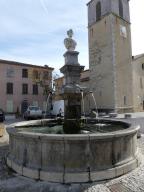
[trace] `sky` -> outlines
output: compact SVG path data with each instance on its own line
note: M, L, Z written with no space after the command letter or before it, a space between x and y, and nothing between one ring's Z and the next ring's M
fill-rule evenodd
M89 64L88 57L88 42L87 19L87 8L86 4L89 0L61 0L57 1L43 0L0 0L0 59L10 60L39 65L44 65L46 64L56 69L56 73L59 73L59 69L64 65L64 61L63 54L66 52L63 42L67 35L66 33L68 29L72 28L74 32L74 38L77 42L77 46L76 50L80 52L79 57L79 63L85 66L85 69L88 69ZM144 0L131 0L130 3L132 38L132 54L135 55L139 54L144 53L144 29L143 25L144 15Z

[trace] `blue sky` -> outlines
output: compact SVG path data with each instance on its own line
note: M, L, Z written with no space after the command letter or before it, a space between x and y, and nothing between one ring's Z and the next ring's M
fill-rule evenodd
M63 67L64 61L63 56L65 49L63 44L63 40L66 36L66 32L69 28L73 29L75 34L74 37L78 44L77 49L80 53L79 60L80 63L88 68L88 50L87 27L87 9L86 4L89 0L60 0L55 2L48 0L0 0L0 59L12 60L29 63L42 65L47 64L52 67L56 68L57 72L62 65ZM131 0L130 3L131 16L132 28L132 37L133 55L139 54L144 52L144 32L144 27L140 24L143 23L144 15L143 11L144 7L144 2L141 0Z

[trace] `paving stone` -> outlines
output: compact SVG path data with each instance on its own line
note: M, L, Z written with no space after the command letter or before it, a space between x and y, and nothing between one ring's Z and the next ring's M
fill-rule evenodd
M110 191L113 192L135 192L133 190L128 188L129 187L124 186L124 184L120 183L116 183L116 184L109 186Z

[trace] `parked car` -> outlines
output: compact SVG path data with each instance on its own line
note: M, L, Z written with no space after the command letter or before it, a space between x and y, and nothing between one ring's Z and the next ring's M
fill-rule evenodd
M43 119L47 118L50 119L56 118L56 115L52 114L53 113L43 111Z
M42 114L43 116L42 111L38 106L29 106L25 112L24 112L23 116L25 120L33 119L42 118Z
M0 111L0 122L3 122L5 119L5 115L3 110L1 108Z

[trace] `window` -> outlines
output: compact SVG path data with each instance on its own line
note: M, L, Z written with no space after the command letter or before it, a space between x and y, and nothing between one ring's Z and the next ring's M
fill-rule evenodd
M8 78L10 78L14 77L14 69L12 68L8 68L7 70L7 74L6 74Z
M101 18L101 3L99 1L96 5L96 21L100 20Z
M22 77L24 78L28 78L28 69L22 69Z
M141 77L140 78L140 87L142 90L143 86L143 81Z
M37 84L33 84L33 95L38 95L38 85Z
M28 94L28 84L22 84L22 94Z
M40 75L40 74L37 70L33 70L33 78L35 79L39 79Z
M93 28L91 28L90 31L90 36L93 37Z
M6 89L7 94L13 94L13 83L7 83L7 91Z
M49 72L47 71L45 71L44 70L43 75L44 80L48 80L49 78Z
M127 99L125 95L124 97L124 105L128 104L127 103Z
M122 0L119 0L119 16L122 17L123 17L123 7Z

